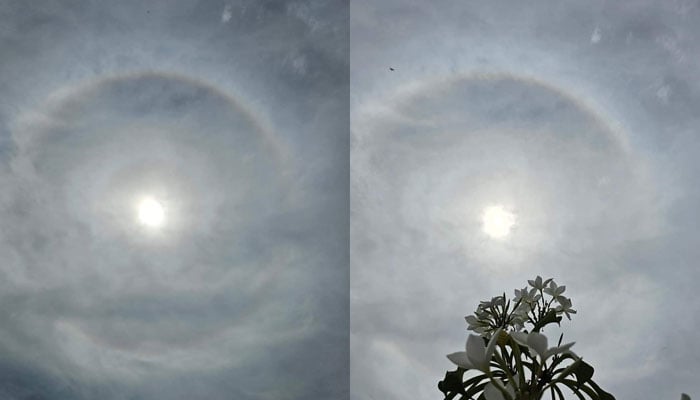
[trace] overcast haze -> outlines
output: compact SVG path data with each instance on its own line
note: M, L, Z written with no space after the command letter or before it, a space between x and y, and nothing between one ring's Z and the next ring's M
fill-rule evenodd
M348 6L342 1L0 1L0 361L0 399L276 399L347 398L348 390ZM138 203L147 196L158 201L164 209L164 225L154 228L138 222Z
M538 274L564 284L578 314L563 322L564 341L577 341L574 350L596 368L595 381L619 399L678 399L682 391L699 397L700 351L696 343L700 302L697 296L698 265L700 119L700 1L530 1L355 1L351 5L351 398L358 400L394 398L442 398L436 384L453 365L444 355L463 349L467 333L463 317L472 313L479 302L506 291L508 296ZM499 204L517 215L511 234L500 241L482 232L482 210ZM558 337L559 328L549 326L544 332Z

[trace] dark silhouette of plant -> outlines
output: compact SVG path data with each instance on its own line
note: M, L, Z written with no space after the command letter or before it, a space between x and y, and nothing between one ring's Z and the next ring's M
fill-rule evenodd
M544 280L539 276L528 281L529 287L515 290L515 298L507 299L505 294L480 303L474 314L465 317L469 329L478 335L470 334L467 340L465 351L448 354L447 358L459 367L455 370L447 372L444 379L438 383L439 390L443 392L445 400L538 400L549 391L553 400L564 400L564 391L571 392L580 400L615 400L614 396L604 390L593 380L594 368L571 350L573 342L562 345L563 334L560 335L556 346L549 348L548 339L541 331L545 326L555 323L559 325L564 315L570 320L575 312L571 300L563 295L566 287L557 285L552 278ZM681 400L691 400L688 395L682 393Z

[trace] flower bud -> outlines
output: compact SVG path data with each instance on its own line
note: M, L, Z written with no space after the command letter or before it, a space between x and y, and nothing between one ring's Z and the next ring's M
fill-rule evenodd
M508 341L509 337L508 333L506 331L502 330L499 335L497 340L497 344L501 346L505 346Z

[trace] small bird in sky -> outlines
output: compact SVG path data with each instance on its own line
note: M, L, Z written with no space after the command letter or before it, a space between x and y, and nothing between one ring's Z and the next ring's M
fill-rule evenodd
M396 70L392 67L389 67L390 72L391 71L395 71Z

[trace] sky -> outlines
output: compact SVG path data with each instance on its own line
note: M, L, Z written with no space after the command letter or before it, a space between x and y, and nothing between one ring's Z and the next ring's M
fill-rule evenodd
M76 0L4 1L0 1L0 316L0 400L155 399L295 399L348 398L349 276L348 266L349 216L349 8L346 2L333 0L275 1L98 1ZM163 224L152 227L139 221L139 205L145 199L155 201L163 215Z
M641 1L476 1L358 0L351 2L351 88L350 99L351 121L351 399L358 400L405 398L442 398L436 384L453 365L444 355L462 350L468 333L463 317L472 313L480 301L505 293L510 297L537 275L554 278L566 291L578 313L558 327L549 325L543 332L553 338L564 332L564 342L575 341L574 351L595 367L594 380L618 399L678 399L683 392L700 397L700 349L696 344L700 312L698 255L700 187L700 116L700 2L695 0ZM482 230L482 213L490 206L499 206L516 216L509 236L495 240Z

